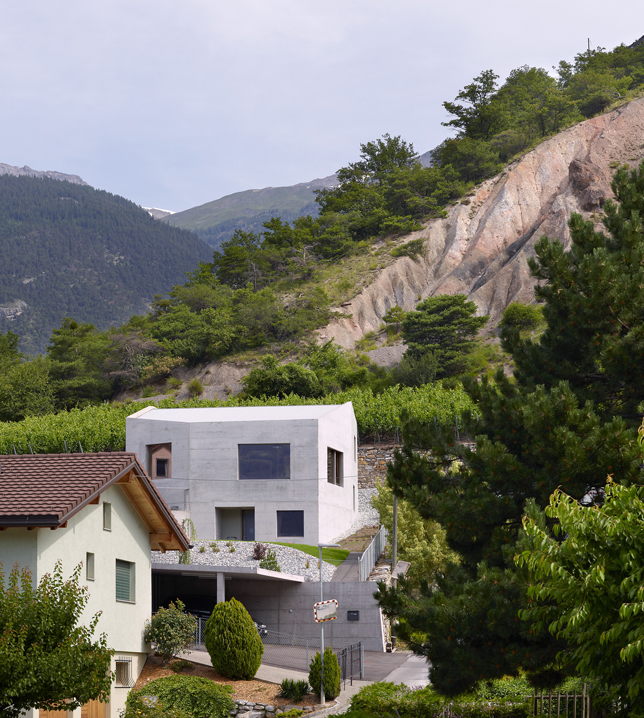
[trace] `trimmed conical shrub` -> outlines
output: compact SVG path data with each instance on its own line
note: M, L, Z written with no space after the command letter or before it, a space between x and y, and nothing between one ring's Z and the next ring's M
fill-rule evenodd
M324 652L324 686L325 698L333 699L339 695L341 690L341 672L336 655L333 653L332 649L327 647ZM309 682L314 692L320 697L321 681L321 665L320 653L318 652L311 661L309 673Z
M233 597L229 600L217 604L206 624L205 635L205 646L210 656L213 668L223 676L233 679L251 680L255 675L260 665L264 649L262 642L254 623L244 606Z

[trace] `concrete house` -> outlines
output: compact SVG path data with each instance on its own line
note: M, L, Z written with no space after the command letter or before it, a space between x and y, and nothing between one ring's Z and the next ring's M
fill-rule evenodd
M352 403L340 405L166 409L147 407L126 419L126 448L140 457L159 490L177 516L189 513L200 539L227 539L288 542L312 544L330 541L350 527L357 515L357 426Z
M0 456L0 558L7 576L14 563L30 568L36 583L61 560L64 575L69 576L77 565L82 563L81 583L89 588L90 599L79 621L86 624L97 612L102 611L95 635L106 632L108 645L116 651L111 665L116 677L108 705L95 700L70 714L41 712L49 718L117 718L129 692L142 670L149 648L143 641L144 624L151 614L151 550L186 550L190 543L133 453L115 453Z

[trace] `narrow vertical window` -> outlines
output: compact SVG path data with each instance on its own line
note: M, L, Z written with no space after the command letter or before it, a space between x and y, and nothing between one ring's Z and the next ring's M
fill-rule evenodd
M111 503L105 502L103 504L103 530L111 531L112 526L111 519Z
M353 509L354 513L356 509L356 503L355 490L355 486L353 486Z
M116 559L116 601L135 602L135 564L131 562Z
M327 451L327 479L329 483L341 486L343 483L343 453L334 449L328 448Z
M95 578L95 566L94 557L95 559L94 553L86 552L86 580L91 580L92 582Z

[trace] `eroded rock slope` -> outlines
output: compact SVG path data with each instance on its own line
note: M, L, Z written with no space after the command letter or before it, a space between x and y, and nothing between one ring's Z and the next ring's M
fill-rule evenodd
M612 196L610 180L617 163L635 166L644 158L644 99L639 99L608 114L583 122L547 140L509 167L500 175L481 184L474 194L449 210L448 218L429 221L423 229L409 235L407 239L425 238L425 256L416 260L401 258L380 272L375 281L350 302L337 309L345 318L335 320L319 332L322 340L332 339L349 350L367 331L381 329L383 315L395 304L409 311L422 299L432 295L464 293L477 304L480 314L489 314L492 322L498 321L505 307L512 301L530 302L534 297L535 280L530 277L526 259L534 255L534 244L544 234L570 243L567 221L573 211L599 221L603 202Z

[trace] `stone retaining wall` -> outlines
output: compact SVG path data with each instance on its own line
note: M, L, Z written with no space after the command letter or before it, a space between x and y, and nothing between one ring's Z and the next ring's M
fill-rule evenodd
M294 708L299 710L303 710L307 716L318 712L310 706L304 706L290 705L283 707L277 707L273 705L260 703L254 703L250 701L240 700L233 700L237 707L229 714L238 718L272 718Z
M385 480L388 462L393 460L393 451L401 446L398 444L375 444L371 445L363 445L358 447L358 489L375 488L378 482Z

